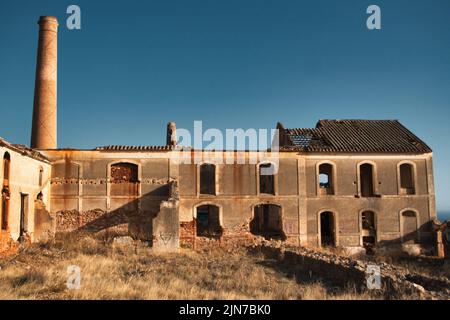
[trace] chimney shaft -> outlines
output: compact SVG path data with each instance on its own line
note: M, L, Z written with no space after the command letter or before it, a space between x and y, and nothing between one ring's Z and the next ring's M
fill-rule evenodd
M175 122L169 122L167 125L167 145L172 146L176 146L177 144L176 126Z
M55 17L47 16L41 16L39 20L39 34L37 60L36 69L35 88L32 125L31 148L44 149L57 149L57 36L58 22Z

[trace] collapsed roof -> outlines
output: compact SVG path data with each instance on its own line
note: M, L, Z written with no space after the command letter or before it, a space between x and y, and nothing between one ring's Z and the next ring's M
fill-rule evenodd
M20 144L12 144L0 137L0 147L4 147L21 154L21 155L26 156L40 161L47 162L48 164L49 160L46 157L39 152L24 145Z
M398 120L319 120L315 128L295 128L285 129L281 123L276 124L279 130L280 140L280 150L294 150L314 152L340 152L363 153L427 153L432 152L431 148L400 123Z

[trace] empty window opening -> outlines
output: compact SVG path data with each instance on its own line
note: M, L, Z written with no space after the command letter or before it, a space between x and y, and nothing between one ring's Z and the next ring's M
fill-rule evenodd
M330 164L321 164L319 167L319 190L320 194L334 194L333 177L333 166Z
M3 181L1 195L1 230L8 230L9 208L10 192L9 188L10 170L10 156L8 152L5 152L3 159Z
M376 230L375 213L371 211L364 211L361 215L361 229L362 243L364 248L365 248L367 253L373 253L373 249L376 243Z
M126 163L116 163L118 164L113 164L111 167L111 182L113 183L132 182L138 182L138 167L136 164Z
M365 163L367 164L364 164L360 165L360 180L361 196L364 197L371 197L375 195L374 188L374 181L373 176L374 174L373 165Z
M284 240L285 238L282 228L281 206L270 204L262 204L254 207L254 217L250 224L250 230L252 234L264 236L267 239L279 239Z
M40 188L41 187L43 186L43 169L41 166L39 169L39 178L38 182Z
M10 156L10 155L7 151L4 155L3 160L3 180L4 178L3 184L4 186L9 184L10 174L10 161L11 163Z
M112 196L137 196L139 192L138 167L138 165L130 163L118 163L111 165L111 188L110 192Z
M222 228L220 224L220 211L219 207L212 205L204 205L197 207L196 218L196 222L197 236L207 237L214 238L222 236Z
M413 166L410 164L405 164L407 163L400 165L400 190L401 194L415 194L414 181Z
M335 246L335 221L334 214L331 212L322 212L320 215L320 223L321 245L323 246Z
M20 222L20 237L24 236L28 231L28 212L29 196L26 194L21 194L21 203Z
M259 181L260 193L265 194L270 194L275 195L275 183L274 168L273 164L269 163L264 163L266 164L261 164L259 167Z
M200 194L215 195L216 193L216 169L215 165L211 164L202 164L200 167Z
M413 211L406 211L402 213L402 241L405 243L411 244L418 243L417 217L416 213Z

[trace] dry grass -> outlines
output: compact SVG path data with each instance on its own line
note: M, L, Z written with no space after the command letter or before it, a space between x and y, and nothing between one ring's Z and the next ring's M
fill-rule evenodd
M383 262L391 264L402 268L410 272L414 272L434 277L444 277L450 279L450 265L448 262L436 257L430 256L422 256L416 257L407 255L406 253L399 250L400 251L393 251L378 253L370 259L376 262Z
M133 251L113 250L110 246L97 240L89 239L79 241L73 240L54 245L32 246L15 256L0 261L0 299L370 299L369 294L358 294L354 288L346 288L337 292L331 291L320 282L313 279L303 283L286 275L264 263L263 256L250 256L242 249L231 252L219 248L204 252L183 250L178 254L153 254L148 250L141 250L138 255ZM81 288L76 290L66 288L68 265L78 265L81 269Z

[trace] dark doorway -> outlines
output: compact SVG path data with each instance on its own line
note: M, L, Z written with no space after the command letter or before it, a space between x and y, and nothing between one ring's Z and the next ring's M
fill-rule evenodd
M372 253L377 240L376 239L376 230L375 213L371 211L364 211L361 215L362 242L363 246L366 250L367 253Z
M220 211L219 207L212 205L204 205L197 207L196 222L197 236L208 237L212 238L216 237L220 237L222 234L222 228L220 224Z
M1 230L6 230L8 229L9 201L9 190L4 188L2 191L1 202Z
M320 225L321 241L321 245L324 246L335 246L335 221L334 214L331 212L322 212L320 215Z
M9 153L5 152L3 159L3 180L1 194L1 230L8 230L9 216L9 207L10 191L9 186L11 158Z
M282 228L282 224L281 207L277 205L271 204L263 204L255 206L254 211L254 217L250 225L250 231L254 234L263 236L268 239L280 239L284 240L285 238Z
M21 194L21 203L20 222L20 237L24 236L28 231L28 204L29 198L28 194Z
M365 164L360 165L360 180L361 196L364 197L373 197L375 193L374 190L374 182L373 175L374 171L373 169L373 165L367 163Z
M410 244L418 243L419 241L417 223L417 216L415 212L413 211L406 211L402 213L401 221L402 223L402 237L403 243Z

